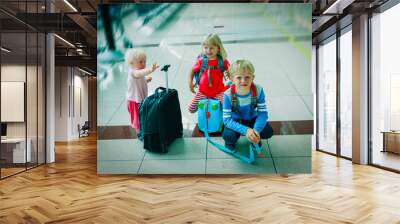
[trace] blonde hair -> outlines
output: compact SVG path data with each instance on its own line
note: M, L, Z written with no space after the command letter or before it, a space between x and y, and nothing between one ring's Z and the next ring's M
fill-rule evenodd
M237 60L233 63L230 66L229 71L230 75L232 78L236 75L242 72L246 72L254 76L255 71L254 67L250 61L243 59L239 60Z
M227 57L227 54L224 48L221 40L217 34L211 33L206 37L202 43L203 46L207 44L217 46L219 49L218 55L219 55L224 59L228 58Z
M146 59L146 55L144 51L140 49L128 49L126 53L125 54L125 61L129 66L133 66L135 62L136 62L141 59Z

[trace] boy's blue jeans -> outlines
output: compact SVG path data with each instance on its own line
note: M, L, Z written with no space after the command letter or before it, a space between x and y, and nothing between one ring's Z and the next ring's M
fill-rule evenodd
M222 134L223 138L225 141L225 147L230 148L228 149L234 150L236 143L240 137L240 133L226 127L225 127L223 132ZM273 130L267 121L266 127L265 125L264 129L261 131L260 135L261 139L266 139L271 138L273 134ZM252 119L254 120L235 120L238 122L248 127L253 127L256 120L257 119ZM260 144L261 146L261 142L260 140Z

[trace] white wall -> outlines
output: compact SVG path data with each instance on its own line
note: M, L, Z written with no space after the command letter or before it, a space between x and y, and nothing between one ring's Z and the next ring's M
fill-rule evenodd
M27 88L27 103L29 108L27 112L28 128L28 138L30 133L36 133L36 123L37 117L36 113L31 112L36 110L37 106L41 107L41 105L37 105L36 92L36 80L28 80L30 86L34 85L34 88ZM25 65L20 65L16 64L12 65L1 65L1 81L11 81L26 82L25 78L26 74L26 69ZM7 122L7 135L10 137L25 137L25 122ZM36 66L27 66L27 71L29 75L36 74ZM0 108L3 110L7 110L9 108Z
M55 141L68 141L68 126L67 124L69 115L68 110L68 102L69 98L68 93L68 87L70 83L68 73L69 69L66 67L56 67L55 70Z
M83 76L84 74L75 68L69 67L56 67L56 84L55 102L56 130L55 141L67 141L78 138L78 124L83 125L88 119L88 78ZM81 107L81 114L79 110L79 104Z
M86 76L84 77L80 75L75 75L75 81L74 83L75 87L79 87L81 90L82 97L81 98L82 108L82 112L81 116L77 116L80 118L80 122L83 122L88 120L88 77ZM83 73L78 73L81 74Z
M1 80L4 81L20 81L25 82L25 65L2 65L1 68ZM7 136L10 137L24 137L25 135L25 123L23 122L9 122L11 123L7 123ZM1 110L7 109L5 108L1 108Z
M1 81L1 109L2 107L1 114L1 122L25 122L24 114L25 90L25 82L9 82ZM36 104L35 107L36 109Z
M1 75L2 81L21 81L25 82L25 64L23 65L2 65L1 68ZM30 67L28 65L28 71Z
M45 123L44 116L44 84L43 80L44 76L41 66L34 66L22 64L3 64L1 67L1 82L24 82L26 89L26 107L24 101L21 110L22 113L27 115L26 120L21 122L7 122L7 137L12 138L24 138L25 134L30 140L31 145L30 146L32 154L32 161L36 162L36 158L39 158L39 163L44 163L45 143L44 136L45 133L44 128ZM11 108L7 107L3 107L0 109L12 113ZM2 95L2 98L7 97L7 95ZM37 152L40 155L37 157Z

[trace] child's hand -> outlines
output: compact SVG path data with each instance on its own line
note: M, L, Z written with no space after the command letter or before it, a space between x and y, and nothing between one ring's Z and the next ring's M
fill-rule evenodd
M154 72L158 67L159 69L159 65L156 64L158 63L154 63L152 66L152 70L150 71Z
M248 140L255 144L258 144L260 140L260 136L257 132L250 128L248 128L247 131L246 136Z
M225 77L228 79L226 80L232 81L231 76L229 72L229 70L228 70L226 71L225 72Z
M195 84L194 86L193 82L189 82L189 88L192 93L195 93Z
M148 83L152 81L152 77L151 76L147 76L146 79L147 84Z
M253 130L257 137L257 144L261 141L261 137L259 133L255 130L253 128Z

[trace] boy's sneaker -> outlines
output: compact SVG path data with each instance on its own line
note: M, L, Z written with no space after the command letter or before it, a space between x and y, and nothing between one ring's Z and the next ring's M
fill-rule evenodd
M261 140L258 144L259 148L260 146L260 151L257 155L258 158L265 158L266 156L262 149L262 143Z

